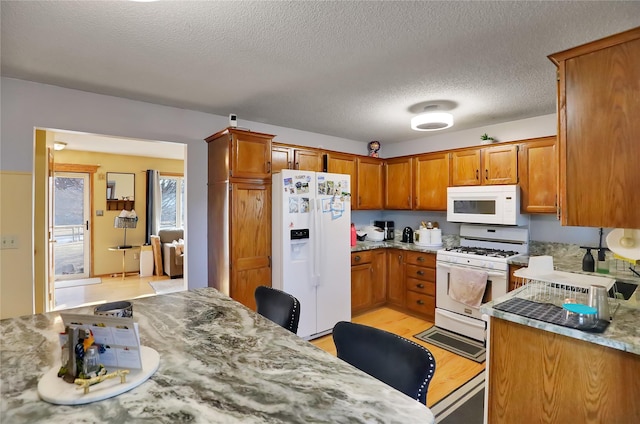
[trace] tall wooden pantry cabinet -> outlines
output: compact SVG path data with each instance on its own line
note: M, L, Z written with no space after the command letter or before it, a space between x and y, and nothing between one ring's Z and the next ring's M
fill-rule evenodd
M208 286L214 287L253 310L256 309L254 294L255 288L260 285L271 286L271 147L273 135L259 133L232 128L228 128L205 138L208 145Z

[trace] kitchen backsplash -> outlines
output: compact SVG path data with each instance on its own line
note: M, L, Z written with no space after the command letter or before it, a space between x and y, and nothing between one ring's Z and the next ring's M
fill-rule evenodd
M576 227L562 226L554 215L529 215L530 221L529 225L531 241L574 244L580 246L589 246L598 247L599 241L599 228L589 227ZM352 219L358 230L368 225L372 225L374 220L394 220L396 232L408 226L414 229L418 228L421 221L437 221L444 235L459 235L460 224L447 222L445 212L395 211L352 211ZM606 247L605 238L612 228L605 228L602 243Z

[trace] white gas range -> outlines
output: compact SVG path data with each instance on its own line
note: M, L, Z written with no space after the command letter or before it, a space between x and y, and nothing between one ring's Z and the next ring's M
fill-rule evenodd
M435 322L436 326L481 341L485 340L486 323L482 320L479 308L458 302L449 295L450 281L450 273L453 266L469 270L487 271L487 285L481 303L485 303L506 294L508 290L508 260L516 256L528 253L529 243L529 232L527 227L479 225L462 224L460 228L460 246L438 251L436 257L436 303Z

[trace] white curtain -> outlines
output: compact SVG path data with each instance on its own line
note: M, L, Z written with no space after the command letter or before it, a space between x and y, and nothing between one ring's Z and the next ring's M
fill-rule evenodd
M160 174L158 170L147 170L147 188L146 197L147 207L146 212L146 243L150 245L150 235L157 235L160 228L161 209L162 207L161 199Z

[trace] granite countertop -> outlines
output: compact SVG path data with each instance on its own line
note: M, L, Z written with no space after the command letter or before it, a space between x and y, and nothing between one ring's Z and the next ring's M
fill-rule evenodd
M401 238L397 237L393 240L382 241L378 242L370 241L358 241L356 246L351 247L351 252L355 252L378 249L385 248L390 248L411 251L431 253L435 253L439 250L459 245L459 236L443 235L442 238L443 244L438 246L420 246L413 243L406 243L400 242Z
M212 288L189 291L133 300L134 320L139 323L141 344L160 352L160 366L153 376L139 387L113 398L82 406L63 406L50 404L38 399L37 382L47 370L59 364L58 333L64 330L58 312L0 320L1 342L0 383L2 388L0 412L4 422L76 422L125 423L142 422L167 423L224 423L393 422L399 423L416 422L434 423L434 416L427 407L316 347L253 312ZM92 313L92 308L79 308L65 312Z
M510 292L504 296L481 306L480 311L484 314L531 327L616 349L633 353L640 355L640 309L640 305L635 295L630 301L620 300L611 322L603 333L593 333L566 327L537 320L495 309L493 305L499 304L524 293L528 288L524 286Z

